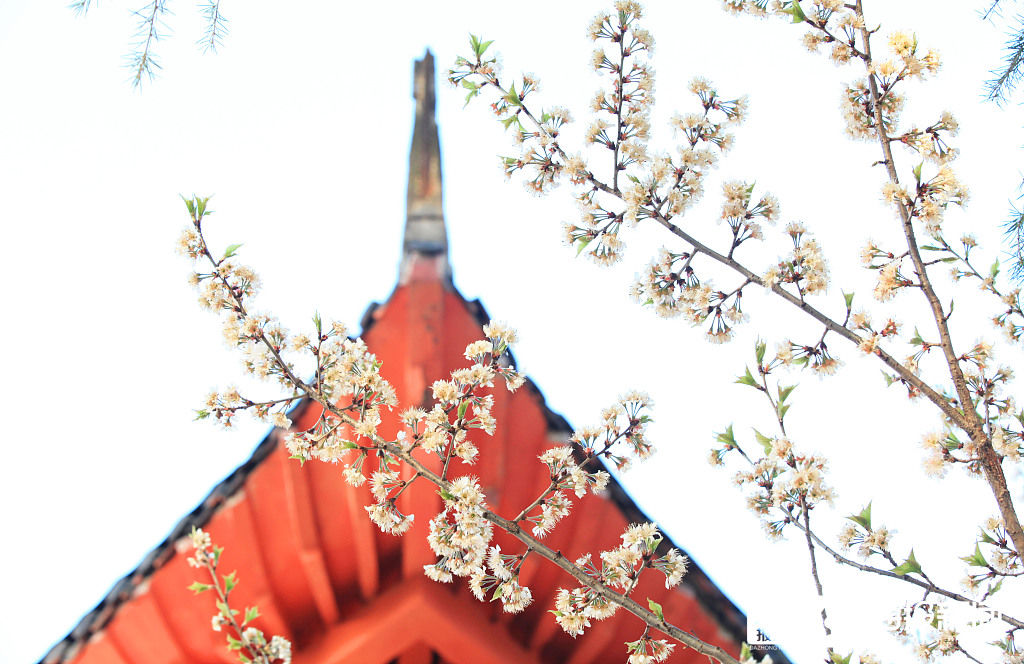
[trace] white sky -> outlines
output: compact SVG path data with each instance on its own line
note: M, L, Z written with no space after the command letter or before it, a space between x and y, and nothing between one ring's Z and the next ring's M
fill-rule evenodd
M178 194L213 194L210 236L216 244L243 242L242 256L265 277L260 303L296 330L317 310L356 326L368 303L385 299L395 284L400 245L412 111L411 62L430 45L442 71L464 47L469 30L495 40L508 72L532 71L542 79L542 103L566 105L580 120L568 137L582 134L597 81L587 68L591 47L583 28L604 3L521 0L512 10L483 3L289 3L262 1L223 4L232 29L220 54L203 57L193 43L202 30L193 3L173 3L172 36L157 47L164 71L140 93L130 88L122 62L132 36L131 3L103 3L84 20L51 3L8 0L0 4L0 187L7 251L1 266L6 379L0 383L7 430L0 473L0 583L0 663L24 664L40 658L220 480L247 457L266 429L250 423L229 434L190 419L208 389L237 381L239 362L222 346L217 320L198 309L173 243L187 219ZM733 344L712 348L681 321L661 321L627 301L626 285L668 236L642 227L625 238L631 249L621 267L603 271L560 246L559 222L575 216L568 188L542 200L503 180L495 155L512 149L482 103L462 111L462 94L440 85L439 109L451 254L456 284L467 298L481 297L493 317L513 322L524 337L516 357L555 408L577 426L592 422L620 391L637 386L653 394L660 457L623 478L629 490L740 606L755 616L798 662L818 661L820 634L803 540L768 544L726 474L705 464L713 433L733 421L739 433L770 429L770 414L748 389L731 383L750 357L753 338L818 334L789 310L772 308L760 295L745 298L752 320ZM872 277L856 267L856 246L895 234L894 218L878 204L877 148L842 138L838 103L842 84L857 74L803 53L795 26L729 18L716 0L650 3L647 24L657 38L655 143L670 148L664 121L672 112L693 110L685 85L697 73L713 79L725 94L750 94L752 111L733 151L708 184L709 198L686 221L701 236L723 239L714 222L721 178L751 178L780 197L784 220L801 219L820 235L834 275L825 306L839 310L841 289L870 289ZM896 551L914 549L926 572L956 588L978 524L995 509L985 486L955 474L942 483L926 479L921 469L920 434L939 425L932 409L883 389L877 366L833 340L847 368L831 381L801 375L790 420L796 445L829 456L840 498L833 512L819 516L821 534L832 540L842 518L874 498L876 520L897 530ZM998 252L998 225L1018 179L1020 114L980 103L981 80L999 56L1002 33L978 19L972 3L868 0L867 11L886 30L910 28L945 54L945 71L931 84L913 87L907 117L926 124L947 108L962 120L960 172L973 190L968 213L952 215ZM818 558L839 645L909 658L880 627L889 609L920 597L894 582L851 574ZM964 321L990 305L963 290L977 305L952 323L961 344L996 335ZM907 295L880 312L899 312L910 330L917 307ZM762 270L785 243L775 235L750 263Z

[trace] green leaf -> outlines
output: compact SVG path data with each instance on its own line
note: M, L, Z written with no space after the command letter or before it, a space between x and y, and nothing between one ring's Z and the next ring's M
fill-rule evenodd
M716 440L724 444L729 447L737 447L737 444L735 440L732 423L727 428L725 432L716 434Z
M792 0L792 1L787 13L790 13L793 17L792 23L801 23L805 21L806 17L799 3L799 0Z
M769 437L764 435L756 429L753 429L757 441L763 448L766 455L770 453L772 449L773 445L772 446L773 439Z
M852 651L844 657L838 653L832 650L830 657L833 664L850 664L851 659L854 651Z
M797 386L796 384L786 387L778 386L778 391L779 401L780 405L786 400Z
M194 201L190 198L185 198L184 196L179 194L186 206L188 212L189 212L190 216L195 217L195 206Z
M446 490L442 488L437 493L446 501L453 502L457 502L458 498Z
M748 368L745 368L745 375L742 376L736 379L736 383L747 385L753 387L758 388L760 387Z
M236 251L243 245L241 243L229 245L225 251L223 258L229 258L235 255Z
M244 625L254 620L260 616L259 610L257 606L247 607L245 611L243 623L242 624Z
M997 583L990 585L986 593L987 596L991 596L1000 590L1005 579L1001 578Z
M200 409L195 411L194 421L196 421L208 418L210 416L210 412L204 409Z
M981 541L985 543L989 543L990 544L995 543L995 540L990 536L988 534L983 528L981 531Z
M662 606L658 603L648 598L648 602L650 610L655 613L662 622L666 621L665 620Z
M921 176L923 165L923 161L913 168L913 173L917 182L920 183L921 181Z
M231 592L237 585L237 571L234 571L229 574L223 576L225 587L225 592Z
M588 238L585 240L578 241L577 254L577 258L581 254L592 241L595 238Z
M980 545L976 543L975 549L972 555L961 557L960 559L972 566L986 568L990 566L980 550Z
M870 501L868 504L859 514L848 516L847 519L856 523L867 531L872 531L871 520L871 512L872 504Z
M922 574L922 569L915 557L913 549L911 549L909 556L905 562L892 570L890 570L898 575L903 576L912 573Z
M741 662L745 662L753 658L749 647L747 643L743 642L741 647L740 660Z
M780 403L778 407L778 415L780 420L784 419L789 410L791 406L788 404L784 405Z
M757 361L759 365L763 365L763 362L766 350L766 343L762 340L759 339L755 345L755 354Z
M244 646L241 640L235 638L230 635L225 635L228 642L228 649L233 651L234 650L239 650Z
M846 307L849 310L852 306L852 302L854 298L854 293L847 293L843 292L843 296L845 301Z
M520 97L515 88L514 81L510 86L508 93L503 97L508 103L514 106L521 106L522 104Z
M1000 268L1000 264L998 258L993 264L990 269L990 275L993 279L998 275Z
M192 590L195 594L199 594L208 590L214 587L210 584L206 584L197 581L188 586L188 590Z
M470 404L469 399L463 400L460 404L458 408L457 414L459 419L463 419L464 418Z

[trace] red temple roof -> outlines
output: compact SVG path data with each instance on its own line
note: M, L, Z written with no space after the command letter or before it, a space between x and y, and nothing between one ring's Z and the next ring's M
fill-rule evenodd
M621 662L626 658L623 642L638 639L643 623L623 613L596 624L576 640L564 633L547 612L559 586L574 587L574 581L541 559L527 558L519 580L533 591L534 603L519 615L504 614L499 603L480 604L462 583L437 584L424 577L423 565L436 561L426 542L428 520L442 508L440 496L426 483L415 484L399 498L399 510L417 515L414 527L401 538L381 533L368 519L363 507L373 502L367 486L354 488L343 481L338 467L316 461L302 465L289 459L278 429L262 440L250 459L227 478L131 573L42 660L47 664L162 664L234 661L221 635L210 630L212 602L185 589L198 575L186 564L188 535L193 526L203 526L225 550L220 569L237 571L241 582L232 595L242 605L259 604L263 630L292 640L296 662L499 664ZM433 66L430 54L417 64L417 119L411 158L409 215L399 284L386 303L369 308L363 322L363 339L382 362L381 374L394 386L402 405L427 404L430 384L465 363L464 347L481 337L481 325L489 320L480 303L465 300L452 285L440 196L440 157L433 115ZM493 511L514 515L548 485L537 455L572 434L566 421L547 407L539 391L529 382L517 393L494 389L497 432L473 437L482 452L476 465L459 467L457 473L478 476ZM745 617L693 562L680 587L667 591L655 575L643 576L634 596L658 601L674 624L737 655L745 633ZM604 496L581 499L574 512L544 541L570 558L614 548L627 524L648 520L614 479ZM321 407L307 401L291 414L296 430L314 424ZM494 539L503 551L517 552L523 547L500 531ZM380 426L385 437L398 433L399 420L394 414ZM699 661L695 652L679 649L672 662Z

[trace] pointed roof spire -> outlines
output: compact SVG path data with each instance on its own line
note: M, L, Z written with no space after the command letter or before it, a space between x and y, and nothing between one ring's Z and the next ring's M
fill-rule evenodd
M415 62L413 95L416 100L416 114L410 156L407 202L407 216L404 235L403 256L400 274L400 283L405 283L414 278L418 280L431 276L450 281L451 275L447 257L448 244L442 205L442 179L439 140L435 114L435 84L434 59L428 48L423 58ZM415 278L413 267L421 263L430 263L436 270L415 269Z

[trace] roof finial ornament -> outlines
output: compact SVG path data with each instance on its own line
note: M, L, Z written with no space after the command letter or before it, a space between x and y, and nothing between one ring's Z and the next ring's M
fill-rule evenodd
M447 258L448 245L442 205L442 176L438 132L435 116L435 83L434 58L428 49L423 58L415 62L413 93L416 103L416 114L410 156L407 203L407 216L404 238L400 282L405 283L413 278L413 266L428 258L436 269L437 278L451 281L451 276ZM416 280L428 276L417 271Z

